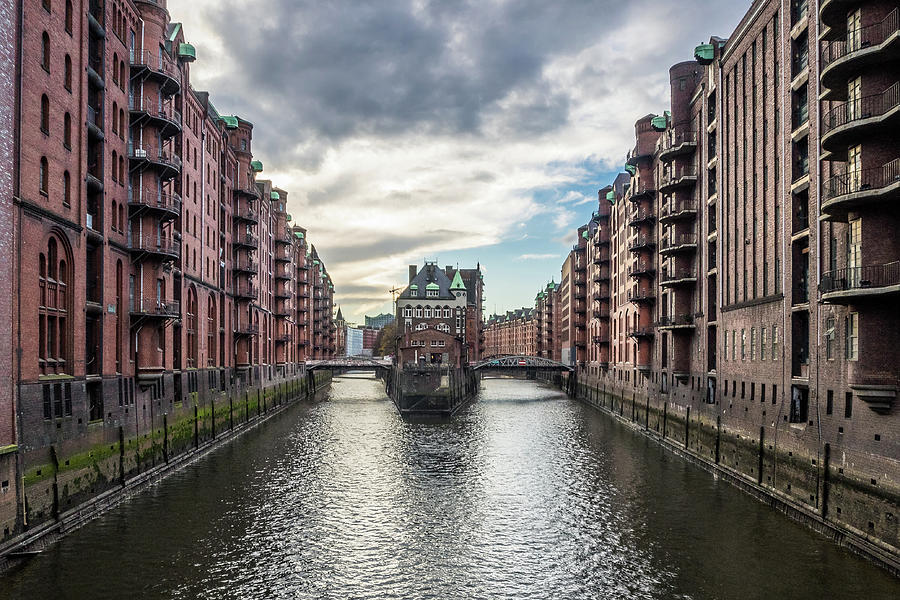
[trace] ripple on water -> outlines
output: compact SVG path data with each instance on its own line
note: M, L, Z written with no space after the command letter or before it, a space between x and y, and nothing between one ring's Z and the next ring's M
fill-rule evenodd
M0 597L128 597L301 599L464 598L663 598L842 597L865 594L867 598L900 597L894 580L726 485L662 452L659 448L546 386L516 380L485 380L479 399L450 421L404 422L372 378L335 378L327 400L295 407L292 412L253 431L64 540L48 554L8 577Z

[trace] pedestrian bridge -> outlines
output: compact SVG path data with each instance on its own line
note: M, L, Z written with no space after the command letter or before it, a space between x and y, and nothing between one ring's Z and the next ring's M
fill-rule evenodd
M320 370L328 370L342 372L357 370L373 370L390 369L392 365L391 359L387 359L361 356L351 356L320 360L308 360L305 362L307 371Z
M545 358L533 356L521 355L506 356L494 357L486 359L474 365L473 369L484 371L490 370L515 371L561 371L574 372L574 367L555 361Z

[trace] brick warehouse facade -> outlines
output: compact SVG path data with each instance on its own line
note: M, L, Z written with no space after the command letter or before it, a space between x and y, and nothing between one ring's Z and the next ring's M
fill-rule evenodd
M0 302L0 325L8 321L8 352L0 400L0 543L159 463L194 443L227 428L233 414L228 405L239 400L251 411L304 376L303 360L334 356L333 284L321 258L287 211L287 192L258 177L264 166L251 155L252 124L242 118L219 115L207 94L190 87L190 69L196 55L180 24L172 22L163 0L22 2L21 12L2 15L4 39L0 52L15 54L16 81L0 80L0 145L16 141L2 156L16 161L9 169L0 169L1 205L8 215L0 267L11 282L11 294ZM5 129L17 122L15 135Z
M894 305L900 295L900 213L896 207L900 178L897 119L900 23L897 2L824 0L820 2L756 0L728 40L713 37L695 49L695 59L670 68L671 107L660 115L648 115L635 122L635 145L628 153L624 172L600 192L598 210L577 235L589 241L586 257L592 304L586 353L571 342L571 325L566 322L576 251L564 261L562 294L538 294L534 312L543 314L549 302L562 303L561 314L538 322L563 330L562 337L535 331L538 354L578 365L582 396L670 439L698 458L715 463L815 522L828 523L895 567L900 564L900 323ZM495 353L513 353L500 345Z

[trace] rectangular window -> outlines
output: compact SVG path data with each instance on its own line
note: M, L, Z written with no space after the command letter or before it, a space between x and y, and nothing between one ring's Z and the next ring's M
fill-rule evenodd
M741 329L740 339L741 347L741 359L742 361L746 359L746 333L745 329Z
M772 361L777 360L779 340L778 335L778 326L773 324L772 331Z
M768 344L767 335L767 327L761 327L760 352L760 360L766 360L767 350L767 342Z
M826 409L826 415L833 415L833 390L827 390Z
M422 318L422 309L421 307L417 307L415 310L415 314L416 318Z
M732 360L737 360L737 351L736 340L737 334L736 330L732 330L731 334L732 354Z
M848 419L852 417L853 397L852 392L845 392L845 408L844 417Z
M432 316L432 309L429 307L425 307L424 312L424 318L431 318Z
M43 386L43 419L48 420L52 418L52 411L51 392L49 383Z
M751 327L750 338L751 356L751 360L756 361L756 329Z
M825 349L826 359L833 360L834 358L835 328L835 317L829 317L826 319L824 332L825 344Z
M850 287L859 287L861 276L861 219L854 219L849 221L847 237L847 259L848 283Z
M849 313L845 320L846 324L846 332L845 336L846 342L846 358L853 361L858 360L858 313Z
M793 386L792 391L789 422L793 423L804 424L808 421L808 389L797 386Z

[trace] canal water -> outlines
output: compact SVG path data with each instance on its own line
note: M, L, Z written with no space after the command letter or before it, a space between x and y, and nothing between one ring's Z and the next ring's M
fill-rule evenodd
M0 577L0 598L371 599L546 599L619 598L728 599L900 599L899 581L611 420L539 383L506 379L485 380L478 400L448 421L404 422L375 380L364 376L335 378L328 399L292 408L63 539L25 565Z

